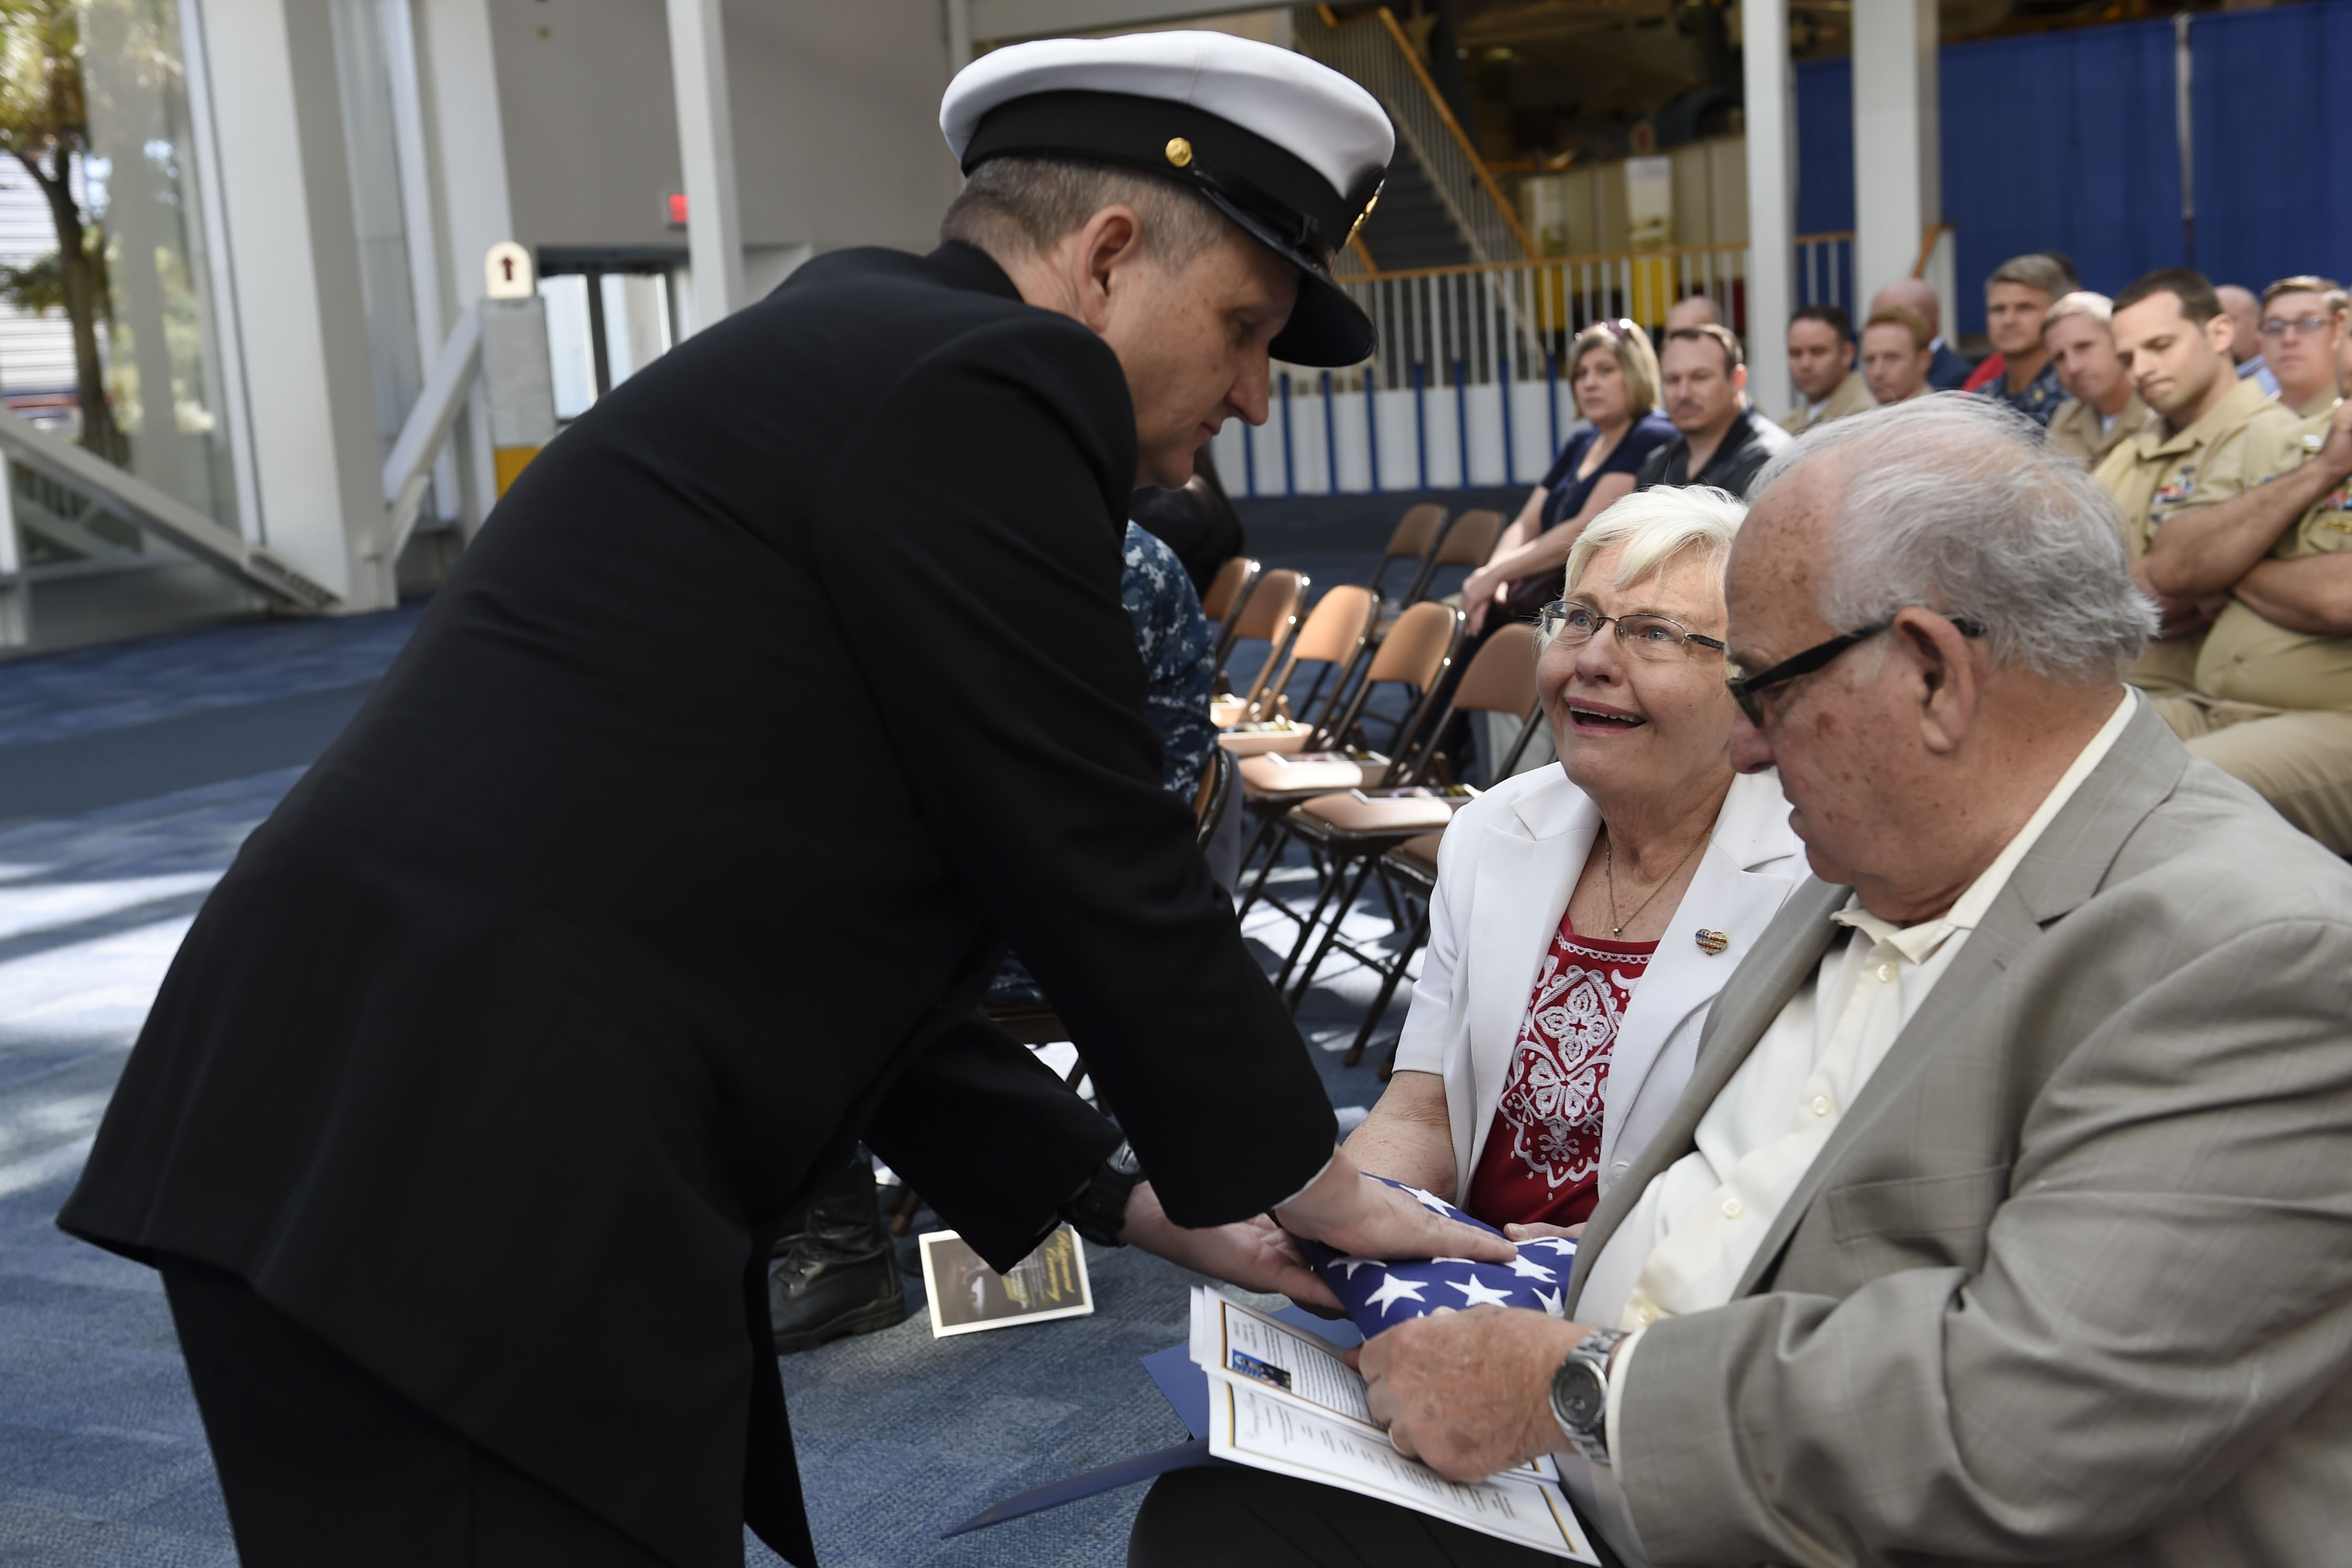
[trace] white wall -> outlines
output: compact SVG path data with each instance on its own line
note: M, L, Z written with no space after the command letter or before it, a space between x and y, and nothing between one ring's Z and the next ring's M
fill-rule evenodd
M728 0L724 16L743 245L751 249L809 246L817 251L870 243L929 250L939 218L961 181L937 130L938 103L949 76L938 0L859 0L843 4ZM662 0L607 0L566 5L543 0L487 0L515 234L525 246L685 246L685 232L667 226L663 198L684 188Z

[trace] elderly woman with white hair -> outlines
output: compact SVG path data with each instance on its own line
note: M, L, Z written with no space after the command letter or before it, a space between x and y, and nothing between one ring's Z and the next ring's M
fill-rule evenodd
M1564 597L1543 608L1538 685L1561 765L1510 778L1455 816L1441 848L1427 950L1387 1092L1347 1145L1362 1168L1426 1188L1523 1239L1578 1226L1664 1120L1690 1078L1707 1007L1804 872L1776 774L1737 775L1727 756L1737 707L1726 686L1724 565L1746 507L1720 489L1659 487L1619 500L1588 525L1567 558Z

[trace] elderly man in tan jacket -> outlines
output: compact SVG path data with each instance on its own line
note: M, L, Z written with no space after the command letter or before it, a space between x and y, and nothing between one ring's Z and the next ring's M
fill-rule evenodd
M2352 873L2182 744L2120 676L2151 630L2103 497L2011 414L1979 400L1925 399L1852 417L1803 440L1766 471L1727 569L1738 767L1777 766L1812 868L1716 1002L1684 1100L1588 1222L1561 1320L1497 1308L1412 1321L1377 1335L1360 1354L1372 1407L1400 1446L1460 1479L1554 1450L1587 1518L1626 1562L1687 1565L2068 1563L2111 1568L2255 1568L2340 1561L2352 1531ZM1397 1529L1383 1564L1523 1562ZM1230 1563L1345 1561L1310 1549L1290 1558L1229 1552Z

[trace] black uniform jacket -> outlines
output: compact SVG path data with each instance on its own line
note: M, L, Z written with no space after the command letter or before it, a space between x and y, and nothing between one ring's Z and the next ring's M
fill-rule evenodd
M814 1176L863 1135L1000 1268L1026 1253L1118 1134L971 1007L1009 941L1050 993L1175 1219L1195 1225L1239 1220L1298 1190L1331 1156L1334 1120L1305 1050L1197 852L1186 804L1167 795L1120 580L1124 510L1137 463L1131 402L1116 357L1080 324L1027 306L982 252L951 245L928 258L866 249L812 261L767 300L688 340L598 402L520 476L354 723L247 843L178 953L60 1224L133 1258L175 1253L224 1268L414 1400L679 1563L740 1563L741 1520L796 1562L811 1559L767 1327L760 1264Z

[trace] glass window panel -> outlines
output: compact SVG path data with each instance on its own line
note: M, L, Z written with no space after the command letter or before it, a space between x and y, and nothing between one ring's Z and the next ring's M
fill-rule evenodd
M55 137L45 159L54 227L58 229L60 294L72 325L83 443L231 528L236 527L235 485L224 418L211 281L201 218L177 0L86 0L42 7L26 34L46 69L79 75L87 123ZM81 203L70 200L70 165L77 142L87 159Z
M549 347L556 418L559 422L571 420L584 413L596 398L593 356L585 276L579 274L559 274L541 278L537 290L546 304Z

